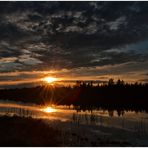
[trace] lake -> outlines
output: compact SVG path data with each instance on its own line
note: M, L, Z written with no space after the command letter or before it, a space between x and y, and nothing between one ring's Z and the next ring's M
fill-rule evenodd
M120 128L128 129L129 130L138 131L146 133L148 133L148 113L144 112L140 112L128 111L121 112L104 110L101 109L97 110L93 110L92 112L88 111L82 111L74 110L76 109L72 106L57 106L53 105L49 106L44 106L32 104L25 104L21 102L5 101L0 100L0 115L4 115L11 116L15 115L20 116L26 117L39 118L49 120L56 120L73 122L77 124L90 125L98 126L96 125L104 126Z

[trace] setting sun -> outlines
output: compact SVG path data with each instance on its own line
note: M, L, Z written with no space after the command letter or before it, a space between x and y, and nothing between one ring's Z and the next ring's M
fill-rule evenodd
M46 77L42 79L44 81L48 83L51 83L56 81L57 79L58 78L50 77Z

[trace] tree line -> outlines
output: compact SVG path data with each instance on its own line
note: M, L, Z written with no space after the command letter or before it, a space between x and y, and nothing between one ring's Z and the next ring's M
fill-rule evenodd
M127 83L122 80L119 80L115 83L113 79L109 79L108 83L107 84L99 85L101 84L96 85L92 84L95 83L92 81L88 82L80 81L76 81L76 84L73 86L60 86L62 87L51 85L46 85L38 86L30 88L25 88L5 89L1 89L0 92L0 99L4 100L8 100L21 101L27 103L46 104L51 103L59 105L73 105L78 109L86 110L87 109L94 109L99 108L111 110L127 110L144 111L148 111L148 104L147 106L148 98L148 84L146 83L144 84L136 82L137 83L131 84Z

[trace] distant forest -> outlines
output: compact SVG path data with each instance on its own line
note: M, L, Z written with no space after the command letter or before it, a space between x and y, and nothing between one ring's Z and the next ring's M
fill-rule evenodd
M113 79L109 79L108 83L100 85L101 84L95 85L94 86L93 81L89 82L77 81L75 85L73 86L61 86L61 87L54 85L49 85L38 86L31 88L25 88L5 89L1 89L0 92L0 99L2 100L6 100L21 101L27 103L31 103L42 104L51 103L59 105L73 105L83 110L90 109L94 109L99 108L111 110L128 110L143 111L147 111L148 113L148 84L135 83L133 84L126 83L122 80L118 80L115 83Z

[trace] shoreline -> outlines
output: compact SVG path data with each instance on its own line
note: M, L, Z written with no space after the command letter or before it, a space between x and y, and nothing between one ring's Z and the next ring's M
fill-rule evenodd
M13 116L14 117L2 116L4 117L0 117L0 125L1 131L0 136L1 134L0 141L0 146L69 146L67 147L75 146L106 146L148 146L148 144L147 139L148 135L138 133L138 130L137 132L130 130L112 127L108 127L103 125L85 125L83 124L66 121L64 122L59 120L35 119L28 117L27 118L23 117ZM36 140L36 138L41 140Z

